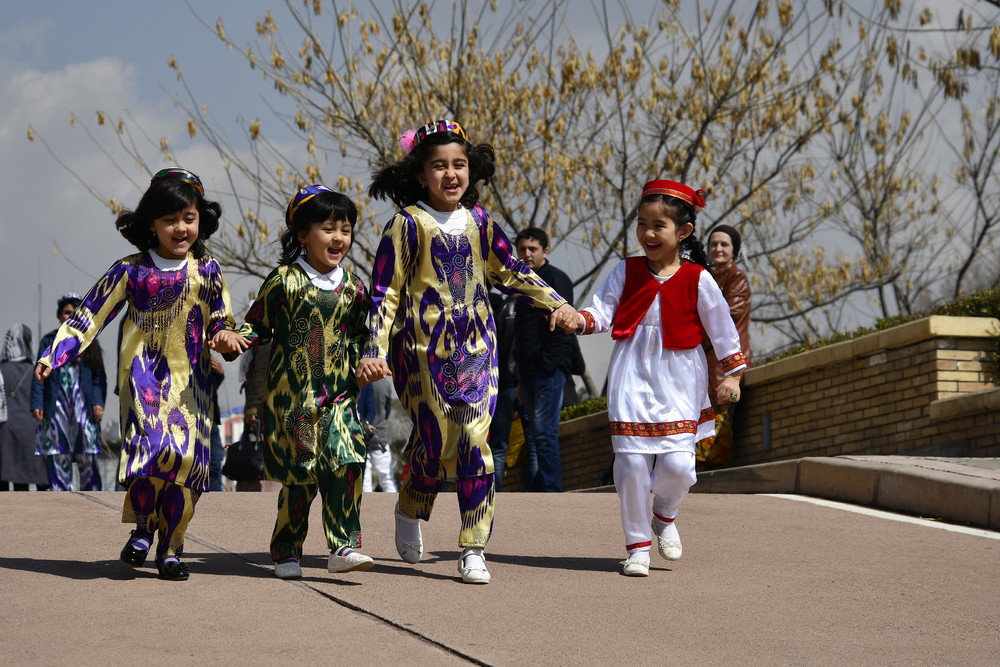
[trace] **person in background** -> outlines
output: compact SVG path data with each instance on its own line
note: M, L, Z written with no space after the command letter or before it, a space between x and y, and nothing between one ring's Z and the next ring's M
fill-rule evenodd
M260 429L261 419L265 406L267 383L267 372L270 356L270 346L253 346L240 358L239 375L241 382L241 391L245 393L244 416L244 428L255 428ZM239 492L279 491L282 485L275 481L260 479L262 480L237 480L235 490Z
M748 365L751 361L750 337L751 287L746 275L735 263L740 255L742 240L740 233L733 227L726 225L719 225L710 232L708 244L708 258L711 263L710 272L720 288L729 306L731 316L739 334L741 350ZM729 463L732 453L732 425L737 405L724 394L720 396L718 389L726 375L710 340L706 337L703 342L709 369L709 395L712 399L715 416L714 436L699 440L696 449L696 459L710 465ZM736 374L737 380L742 380L742 371Z
M563 490L559 441L560 414L563 403L567 379L571 374L575 351L572 336L561 329L552 330L546 317L533 309L527 303L517 303L514 353L519 373L519 393L523 405L522 418L525 428L525 446L528 450L529 462L529 490L543 492L559 492ZM543 230L535 227L528 227L518 232L515 241L519 259L569 303L573 304L573 286L570 277L547 260L549 249L549 238ZM537 462L537 471L531 468L532 451Z
M211 358L211 368L213 381L212 398L212 404L213 418L210 438L209 485L209 491L222 491L222 467L225 454L221 436L221 412L218 400L218 390L224 379L224 369L222 360L214 354Z
M363 416L372 431L366 442L367 448L367 463L363 480L363 492L373 492L375 480L382 492L398 492L394 476L387 420L392 408L392 402L395 396L391 379L384 378L366 385L361 389L360 406Z
M26 324L13 324L6 333L0 353L0 491L8 491L11 487L15 491L27 491L32 483L40 490L48 490L48 474L43 458L35 455L35 436L36 422L30 413L31 371L33 367L32 331Z
M79 465L80 491L99 491L102 487L97 458L101 444L100 426L107 394L107 381L100 345L96 341L80 353L78 360L64 365L43 381L33 380L31 390L31 413L39 423L36 433L36 454L45 458L50 488L55 491L74 491L74 465ZM67 293L58 300L57 315L61 324L72 316L81 303L81 297L74 293ZM58 331L54 329L42 337L38 352L39 357L50 347Z
M517 368L514 357L515 318L517 303L516 297L505 298L497 292L491 290L490 297L497 333L498 387L495 410L489 431L489 445L493 456L494 470L495 490L500 492L506 466L506 458L511 428L515 411L520 409L517 397ZM532 469L537 470L537 459ZM527 483L528 475L524 475Z

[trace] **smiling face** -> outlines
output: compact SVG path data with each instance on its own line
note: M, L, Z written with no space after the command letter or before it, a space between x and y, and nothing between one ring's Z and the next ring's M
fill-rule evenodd
M469 184L469 166L464 144L455 142L432 146L422 165L422 169L417 175L417 181L428 189L428 202L436 211L454 211L458 209L460 201Z
M693 226L689 223L679 226L668 214L669 210L658 201L641 203L638 211L636 231L638 240L644 251L650 268L658 273L670 273L680 266L680 257L679 248L681 241L693 232Z
M328 221L310 224L308 231L300 231L297 236L305 252L305 261L316 270L324 274L328 273L338 266L344 258L351 246L353 237L353 229L351 223L346 220L328 220Z
M150 228L156 236L158 243L156 251L160 256L169 259L184 259L199 236L199 212L196 204L192 204L182 210L156 218Z
M717 231L711 234L709 241L709 259L714 266L723 266L733 260L734 250L731 237L726 233Z

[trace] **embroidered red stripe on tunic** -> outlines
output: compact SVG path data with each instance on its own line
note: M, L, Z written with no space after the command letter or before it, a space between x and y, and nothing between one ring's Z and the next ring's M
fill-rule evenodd
M611 435L649 437L659 437L687 433L696 434L697 425L694 420L682 420L671 422L649 423L614 421L610 422Z
M723 371L727 373L732 370L746 364L746 356L740 351L724 358L720 361Z

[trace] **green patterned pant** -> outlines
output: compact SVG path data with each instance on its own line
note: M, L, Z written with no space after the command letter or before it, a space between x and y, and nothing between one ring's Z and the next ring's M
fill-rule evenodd
M352 462L320 476L318 483L297 485L284 484L278 495L277 517L271 541L271 557L274 562L293 557L301 560L303 547L308 529L308 521L311 504L318 491L322 498L322 520L328 546L332 551L344 546L361 548L360 509L362 494L362 476L363 464Z

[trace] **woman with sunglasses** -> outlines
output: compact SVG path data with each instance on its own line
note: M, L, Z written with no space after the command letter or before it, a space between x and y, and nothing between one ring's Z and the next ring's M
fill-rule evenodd
M123 561L133 566L143 565L155 533L158 539L155 562L161 579L182 580L189 578L188 567L179 561L180 549L197 500L209 487L210 434L212 423L212 376L209 347L225 353L243 348L234 332L229 292L217 262L207 252L205 241L218 229L221 206L204 198L204 187L196 175L184 169L163 169L154 176L134 211L124 210L115 221L117 230L140 251L116 262L84 297L76 310L59 329L51 346L43 353L34 372L38 381L78 357L127 303L128 307L121 333L119 384L123 448L118 480L127 488L121 522L136 525L120 555Z

